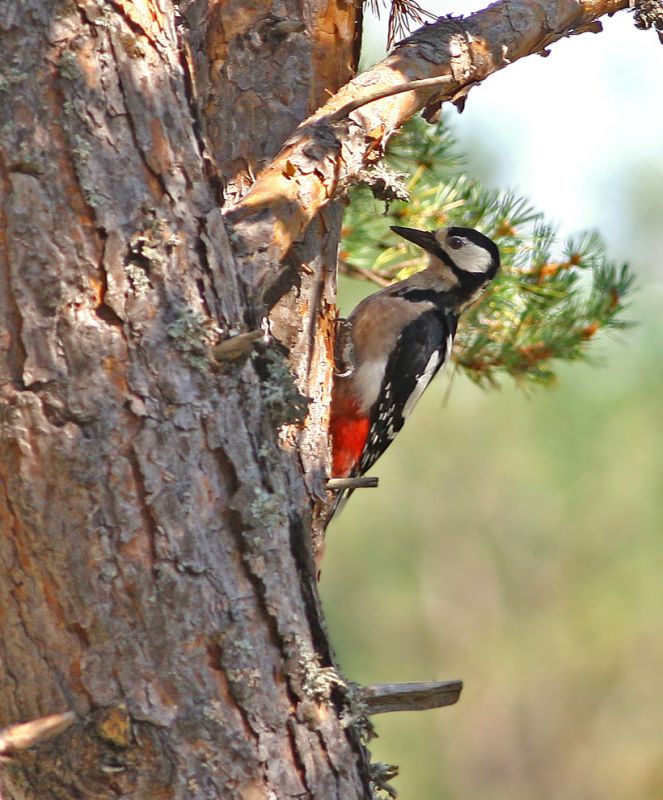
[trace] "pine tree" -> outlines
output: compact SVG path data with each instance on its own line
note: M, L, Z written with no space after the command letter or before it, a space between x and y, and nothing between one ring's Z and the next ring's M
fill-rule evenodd
M510 191L490 190L466 173L466 164L448 127L443 122L431 126L416 118L394 138L388 150L387 163L399 173L380 172L378 190L374 174L367 177L368 186L354 188L346 214L341 259L344 273L383 285L406 277L421 266L421 250L389 232L390 224L431 229L449 225L476 227L496 241L502 256L502 271L483 296L462 318L452 356L457 369L483 387L498 387L507 375L525 389L554 381L556 361L587 359L591 352L590 343L599 332L618 331L628 326L623 313L633 286L633 276L627 264L617 266L607 258L605 246L598 232L585 232L561 242L555 230L527 200ZM392 200L388 203L373 196L372 192Z

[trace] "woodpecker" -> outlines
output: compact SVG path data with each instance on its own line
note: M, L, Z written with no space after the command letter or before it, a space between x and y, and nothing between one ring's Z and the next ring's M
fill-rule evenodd
M392 225L394 233L423 248L428 257L428 267L410 277L378 291L360 302L348 318L353 368L336 376L332 395L330 429L332 444L332 476L337 477L362 476L387 448L438 370L450 357L459 316L483 291L496 274L500 265L499 249L491 239L471 228L451 227L428 231ZM339 496L332 509L332 515L338 506Z

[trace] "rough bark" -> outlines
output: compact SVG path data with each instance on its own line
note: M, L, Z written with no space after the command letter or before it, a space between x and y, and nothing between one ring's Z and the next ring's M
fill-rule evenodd
M31 0L0 5L2 80L0 176L1 435L0 440L0 727L72 709L78 720L67 731L33 749L15 751L2 764L2 798L366 797L368 790L364 754L352 731L343 728L330 698L333 682L323 668L332 664L318 606L309 537L311 503L297 450L279 439L278 428L292 420L296 395L280 350L260 343L243 361L215 363L212 350L219 341L258 322L252 311L250 277L239 273L220 212L224 189L243 181L238 151L253 168L277 151L284 135L318 104L323 80L345 81L352 70L352 39L329 43L329 58L346 67L326 76L316 47L278 69L283 83L292 69L317 88L297 107L269 108L270 131L251 134L253 110L227 106L229 74L242 86L260 62L266 71L264 42L243 44L243 30L223 28L224 3L189 5L204 21L176 27L174 10L166 0L109 3ZM314 268L308 296L328 290L332 247L308 246ZM280 325L294 337L302 322L293 302L281 313ZM335 14L335 3L307 4L305 24L318 26L316 14ZM209 130L223 109L228 130ZM255 95L274 103L272 85ZM325 447L317 459L317 473L324 471ZM307 49L288 43L288 54ZM249 39L258 23L248 19Z
M214 161L220 172L228 205L240 199L301 122L356 73L361 35L361 3L344 0L274 3L270 9L264 3L235 0L228 2L193 2L184 13L192 34L191 49L203 127ZM280 300L270 313L272 331L289 350L289 360L301 392L310 399L309 414L302 429L289 431L288 438L301 460L308 492L320 510L326 498L325 481L329 466L327 451L328 401L330 393L337 251L342 217L342 204L338 200L321 211L301 235L286 260L283 280L273 289ZM315 524L314 549L321 549L320 524ZM265 229L267 247L274 233ZM253 298L259 306L259 292Z

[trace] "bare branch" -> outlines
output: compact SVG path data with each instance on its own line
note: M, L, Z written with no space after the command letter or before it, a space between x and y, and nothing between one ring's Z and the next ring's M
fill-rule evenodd
M360 698L366 706L368 715L398 711L417 711L446 706L455 704L458 700L463 686L462 681L455 680L442 682L423 682L367 685L360 688Z
M445 75L435 77L412 81L401 84L377 91L371 94L357 98L345 104L328 117L328 122L337 122L363 106L381 99L390 97L404 92L427 88L438 88L445 85L451 85L454 77Z
M73 712L65 712L40 718L24 723L16 724L0 730L0 756L7 756L15 752L28 749L53 738L66 730L75 722L76 716Z
M327 482L327 489L332 490L339 490L365 488L377 488L379 479L376 477L362 476L364 477L330 478Z
M629 7L629 0L502 0L466 18L443 18L423 28L399 44L387 58L346 85L309 119L302 123L270 165L262 172L249 192L226 215L243 241L246 260L252 262L256 283L269 280L275 263L280 261L319 210L351 184L356 175L381 157L389 136L421 108L457 99L494 72L523 57L544 51L550 44L574 33L597 30L596 21L600 17ZM268 229L271 247L256 254L257 243L265 241Z
M350 263L344 260L339 260L338 265L339 274L347 275L356 278L371 282L381 287L389 286L394 281L373 271Z

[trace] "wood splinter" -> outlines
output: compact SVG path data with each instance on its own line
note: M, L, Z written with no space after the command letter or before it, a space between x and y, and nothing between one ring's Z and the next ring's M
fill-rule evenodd
M328 490L340 490L366 488L377 488L379 479L376 477L361 476L361 477L329 478L326 485Z
M265 332L260 329L240 333L232 336L217 344L212 350L214 356L217 361L238 361L247 358L253 348L254 343L259 339L265 337Z
M399 711L418 711L452 705L458 701L463 685L462 681L458 680L439 682L411 682L387 684L376 684L360 687L360 698L366 706L368 715Z
M9 756L15 752L28 749L51 739L68 729L76 721L76 715L70 711L63 713L50 715L27 722L13 725L0 730L0 757Z

